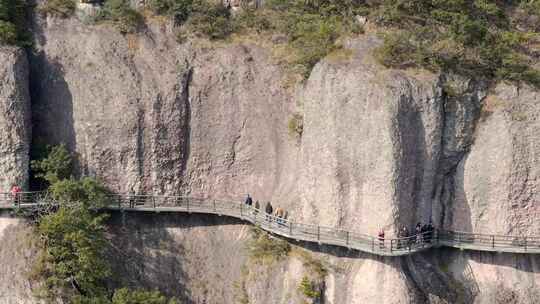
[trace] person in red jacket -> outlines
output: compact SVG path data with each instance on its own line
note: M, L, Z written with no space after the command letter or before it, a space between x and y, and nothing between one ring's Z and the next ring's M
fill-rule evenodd
M11 190L11 194L13 198L13 201L14 205L20 204L20 194L22 191L22 190L19 186L15 185L13 185Z

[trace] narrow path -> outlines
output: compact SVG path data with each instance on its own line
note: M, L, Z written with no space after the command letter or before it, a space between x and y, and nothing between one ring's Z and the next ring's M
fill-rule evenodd
M412 254L421 251L436 247L449 247L467 250L518 253L540 254L540 237L491 235L439 230L424 233L423 235L406 238L380 240L376 237L334 228L298 223L288 219L284 219L273 216L239 202L223 201L209 199L171 196L130 195L112 195L111 204L104 209L111 210L142 212L172 212L213 214L234 217L253 224L264 230L289 239L343 247L382 256L399 256ZM50 205L52 201L46 193L38 192L21 192L15 202L10 193L0 193L0 209L30 209L45 205Z

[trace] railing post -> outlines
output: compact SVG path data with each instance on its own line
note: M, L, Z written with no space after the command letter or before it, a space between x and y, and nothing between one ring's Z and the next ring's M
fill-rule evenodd
M375 248L374 250L375 246L375 238L372 238L372 252L375 252ZM348 234L347 235L348 237Z
M394 239L391 239L390 246L390 251L392 254L393 250L393 245Z
M524 250L527 251L527 237L524 237Z
M496 247L495 246L495 236L493 235L491 236L492 242L492 248Z
M317 240L320 241L320 227L318 224L317 229Z
M188 198L186 198L187 211L189 214L189 207L190 203L189 205L190 199Z
M350 236L349 233L350 235L349 231L346 231L346 245L349 246L349 240Z
M214 212L217 213L216 202L215 198L213 201Z
M152 195L152 201L154 210L156 208L156 204L155 197L156 196Z
M243 217L243 203L240 203L240 216Z

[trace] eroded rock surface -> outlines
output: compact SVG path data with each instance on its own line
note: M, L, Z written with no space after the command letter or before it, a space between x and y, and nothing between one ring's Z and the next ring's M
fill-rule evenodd
M494 234L531 236L540 234L540 225L538 221L540 214L540 165L540 140L538 136L540 129L540 96L538 92L526 87L522 88L501 84L496 87L486 98L470 153L461 161L455 175L455 197L452 210L452 220L448 224L448 228L455 230Z
M29 150L31 139L31 125L30 100L28 86L28 77L29 69L27 59L24 50L13 47L4 47L0 46L0 172L0 192L9 192L13 184L16 184L24 187L28 181L29 157Z

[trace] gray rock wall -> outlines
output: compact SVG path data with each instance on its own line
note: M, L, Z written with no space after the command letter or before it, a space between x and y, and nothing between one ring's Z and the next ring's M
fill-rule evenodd
M371 50L379 43L372 38L360 41L364 48L356 50L354 57L344 63L323 62L316 67L308 81L304 97L304 121L305 130L302 143L303 168L302 183L302 199L303 215L313 222L328 226L339 226L372 235L382 228L391 234L401 225L406 225L411 229L417 221L427 222L431 216L432 204L438 204L431 199L434 191L442 140L444 100L441 95L441 87L436 76L427 74L412 74L387 70L369 60Z
M448 224L450 229L483 233L509 235L539 235L540 197L540 141L538 137L540 126L538 119L540 93L527 87L521 88L500 84L486 97L470 153L460 162L455 175L455 199L451 209L452 219Z
M0 46L0 172L0 192L9 192L13 184L17 184L24 188L27 184L28 180L29 156L29 150L31 138L31 125L30 100L28 86L28 64L25 52L21 49L12 47L6 47Z
M42 29L46 43L39 46L40 51L33 61L37 81L33 85L35 93L34 107L36 138L53 143L64 142L78 154L80 173L98 176L114 189L121 192L133 187L136 191L173 194L184 193L199 196L239 199L250 191L256 198L268 200L281 196L291 198L295 173L294 153L295 145L288 139L286 126L291 98L282 90L279 67L267 64L268 52L250 46L229 46L207 49L188 44L178 45L171 36L164 33L166 29L156 25L140 36L122 36L109 28L94 27L90 30L74 19L57 24L49 19ZM65 28L70 28L70 33L66 35Z

